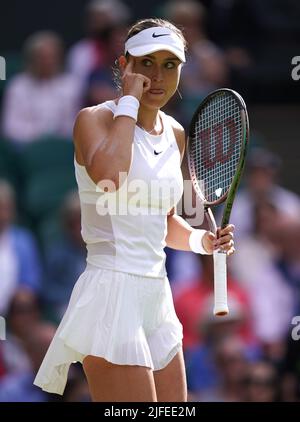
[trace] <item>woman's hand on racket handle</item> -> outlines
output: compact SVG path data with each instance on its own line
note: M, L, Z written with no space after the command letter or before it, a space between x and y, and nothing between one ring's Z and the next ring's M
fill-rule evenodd
M208 253L212 254L214 250L220 249L226 252L227 256L231 255L235 252L234 243L234 237L233 233L235 228L233 224L228 224L224 229L218 228L218 239L212 232L208 231L203 235L202 242L203 246Z
M147 77L141 74L137 73L133 73L134 59L133 61L132 57L128 63L123 55L120 59L120 64L124 71L122 78L123 95L131 95L135 97L140 101L143 94L148 91L151 87L151 80Z

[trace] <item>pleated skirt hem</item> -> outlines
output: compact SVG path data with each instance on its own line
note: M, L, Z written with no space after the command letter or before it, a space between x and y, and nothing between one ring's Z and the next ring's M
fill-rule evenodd
M182 347L182 327L175 313L170 286L167 278L159 279L144 277L99 268L89 265L75 284L67 310L50 345L34 381L35 385L48 392L62 395L66 386L70 364L77 362L82 363L85 357L89 355L103 358L109 362L119 365L136 365L150 368L154 371L162 369L167 366Z

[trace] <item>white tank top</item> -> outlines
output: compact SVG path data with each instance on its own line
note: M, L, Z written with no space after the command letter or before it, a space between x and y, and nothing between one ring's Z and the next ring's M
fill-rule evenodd
M132 162L127 176L117 192L105 192L103 184L97 186L89 176L84 166L79 165L74 158L75 172L81 204L81 211L82 235L87 247L87 262L102 268L150 277L162 278L166 275L164 250L167 231L167 213L175 206L182 196L183 188L183 180L180 165L180 153L171 123L172 118L161 111L161 115L163 126L163 133L158 136L151 135L137 126L135 127ZM112 100L99 105L110 109L113 114L117 106Z

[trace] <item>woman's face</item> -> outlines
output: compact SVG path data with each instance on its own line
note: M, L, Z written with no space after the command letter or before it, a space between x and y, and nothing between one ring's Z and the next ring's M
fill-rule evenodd
M143 94L140 103L152 108L162 108L170 99L173 96L177 89L181 73L182 63L174 54L167 51L159 51L145 56L137 57L130 56L130 60L134 60L133 72L143 74L151 80L151 86L150 90Z

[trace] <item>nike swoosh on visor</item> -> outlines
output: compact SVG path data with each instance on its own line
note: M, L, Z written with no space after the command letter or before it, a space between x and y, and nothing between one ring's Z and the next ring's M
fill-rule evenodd
M152 36L154 38L155 38L163 36L167 36L170 34L157 34L153 33Z

